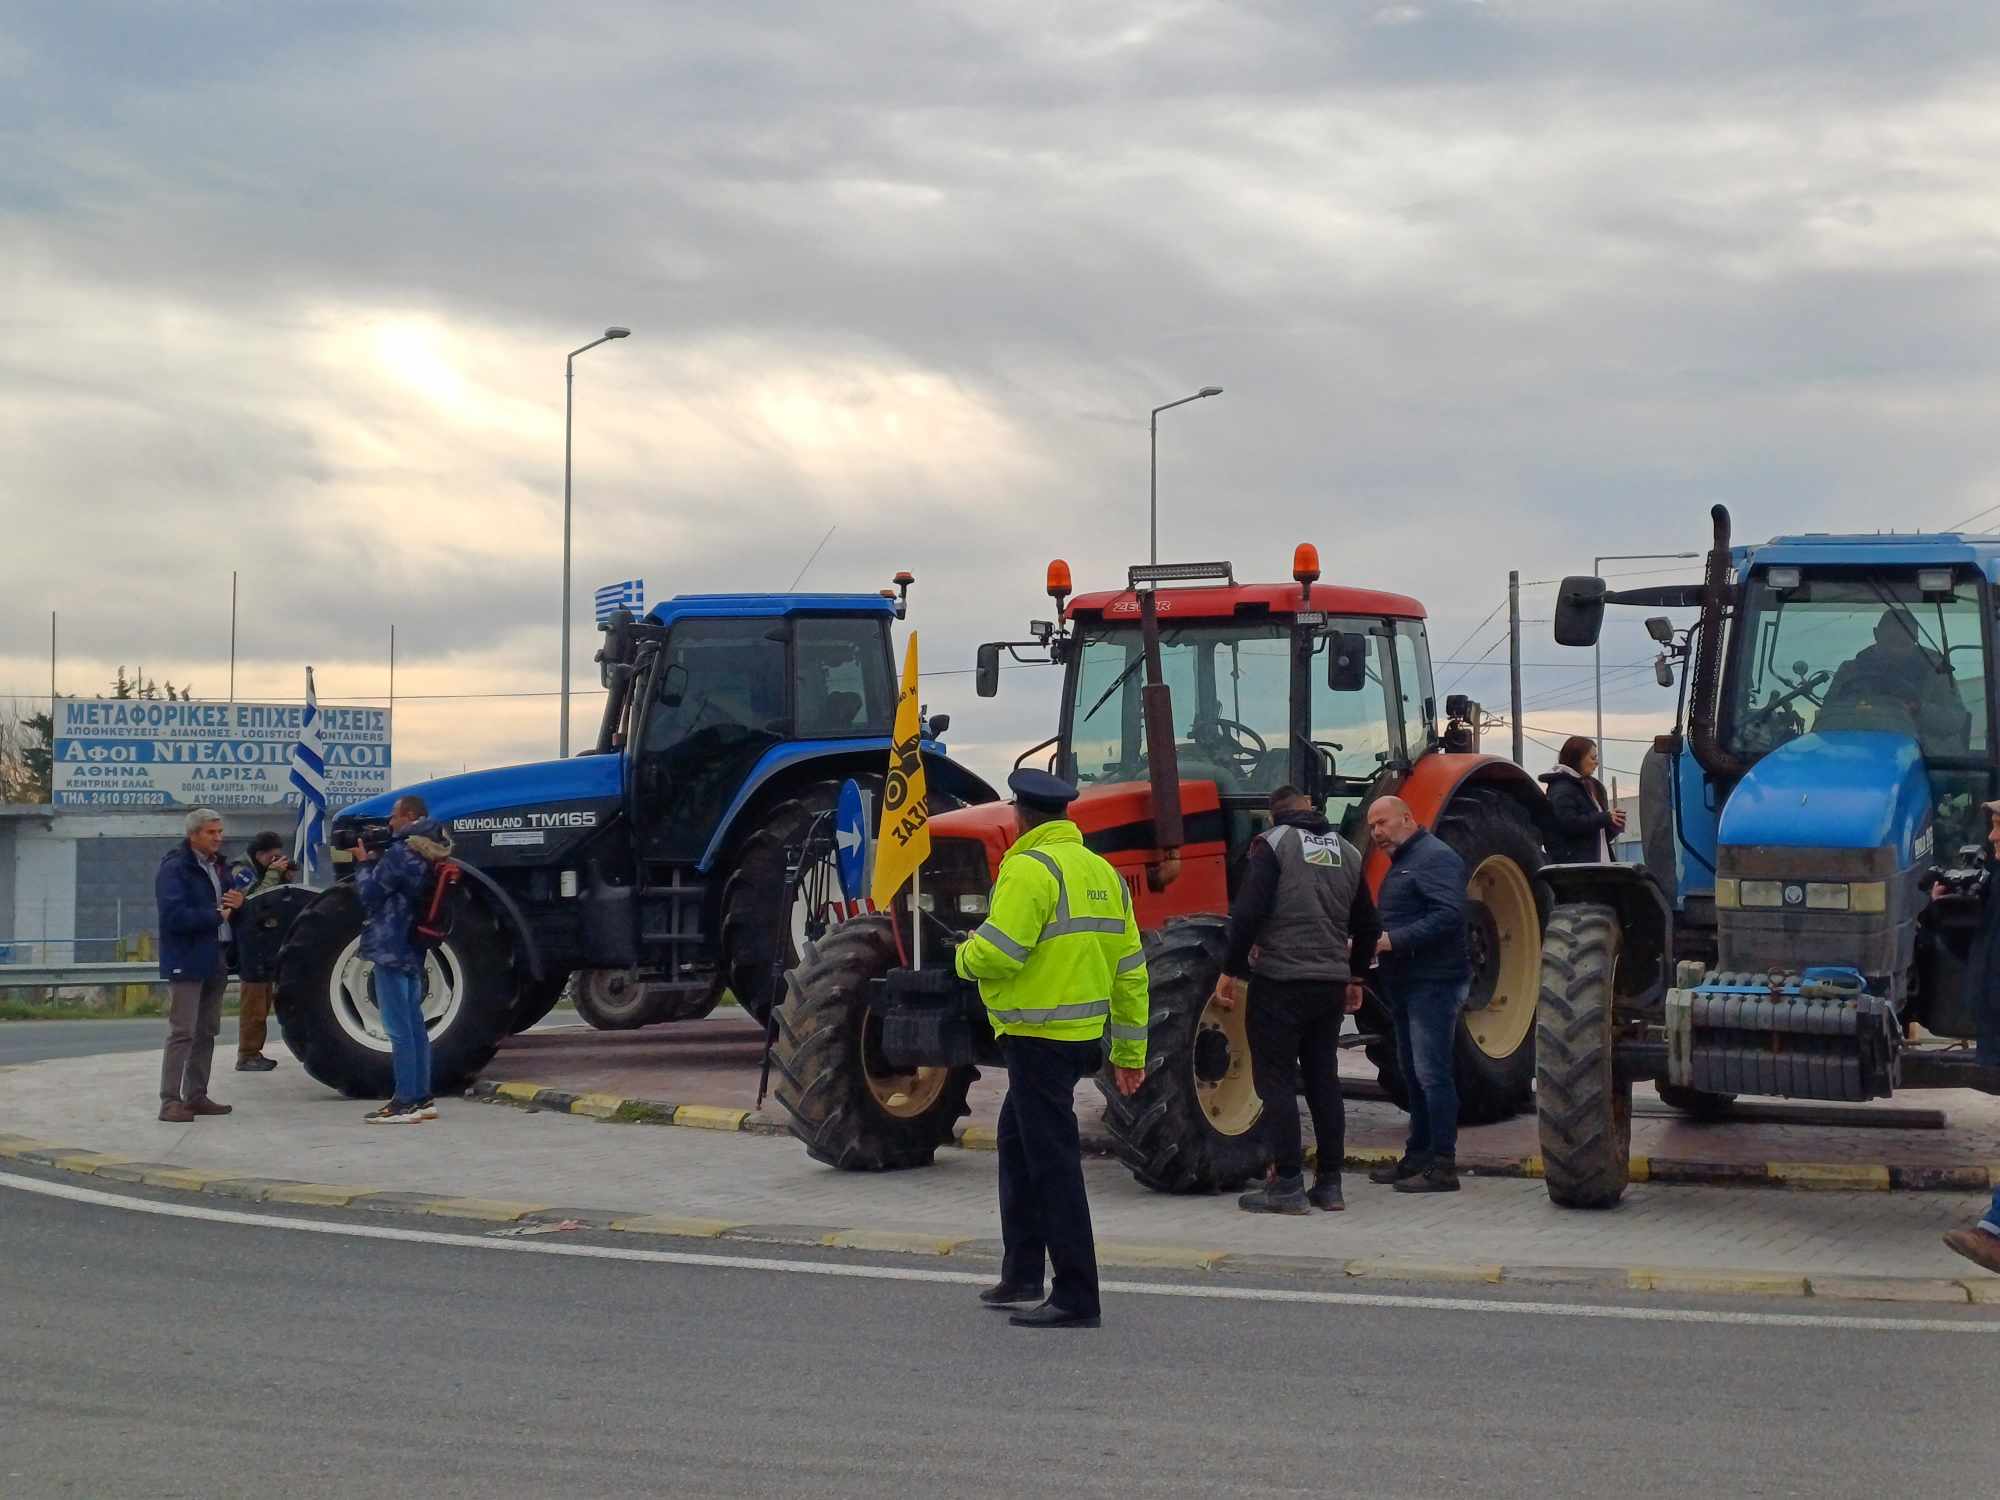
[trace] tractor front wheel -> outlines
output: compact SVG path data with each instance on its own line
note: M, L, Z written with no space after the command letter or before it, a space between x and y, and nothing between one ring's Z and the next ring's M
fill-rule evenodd
M1614 985L1621 935L1617 913L1609 906L1587 902L1559 905L1551 915L1543 943L1542 976L1536 1026L1538 1127L1546 1188L1552 1201L1563 1208L1610 1208L1620 1200L1629 1180L1632 1093L1630 1081L1619 1079L1614 1064L1615 1017Z

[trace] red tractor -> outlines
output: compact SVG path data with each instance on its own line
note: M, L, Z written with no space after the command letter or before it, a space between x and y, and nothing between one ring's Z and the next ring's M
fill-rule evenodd
M1120 1154L1146 1185L1177 1192L1228 1189L1261 1170L1265 1157L1241 1011L1208 1007L1223 957L1227 905L1252 840L1269 825L1268 794L1287 782L1309 793L1360 847L1368 802L1395 793L1466 860L1474 977L1455 1052L1463 1120L1477 1124L1510 1116L1532 1101L1534 1020L1546 899L1539 881L1543 793L1518 765L1473 752L1467 704L1452 698L1440 723L1421 604L1400 594L1318 585L1317 551L1300 546L1291 584L1238 584L1228 563L1132 567L1127 589L1072 597L1068 565L1051 563L1047 583L1060 619L1031 625L1031 640L981 647L976 691L993 696L1002 655L1058 665L1066 681L1057 733L1022 755L1081 786L1070 817L1129 883L1146 937L1152 996L1147 1082L1130 1100L1105 1083L1105 1119ZM840 924L811 945L791 975L778 1020L778 1096L812 1155L838 1166L875 1169L927 1164L962 1113L977 1061L994 1055L977 1001L938 969L902 970L897 925L911 921L906 892L897 912ZM934 815L921 893L927 962L947 963L950 944L983 920L998 863L1015 836L1010 807L992 802ZM1356 1037L1398 1103L1405 1098L1385 1007L1371 991ZM1367 877L1378 887L1387 860L1370 851Z

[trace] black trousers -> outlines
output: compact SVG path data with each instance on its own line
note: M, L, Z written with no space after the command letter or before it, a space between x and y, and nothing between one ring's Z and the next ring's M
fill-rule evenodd
M1003 1244L1002 1281L1015 1286L1042 1286L1045 1264L1054 1268L1049 1300L1066 1312L1089 1316L1100 1314L1098 1271L1083 1172L1074 1097L1076 1084L1098 1071L1102 1055L1098 1042L1066 1042L1008 1035L1000 1039L1009 1081L997 1124L999 1199Z
M1344 1103L1338 1075L1338 1040L1343 1020L1344 981L1278 981L1253 976L1248 991L1246 1024L1255 1086L1262 1103L1268 1145L1280 1177L1295 1177L1303 1173L1303 1145L1297 1101L1300 1065L1304 1067L1304 1089L1316 1136L1320 1174L1338 1176L1344 1155Z

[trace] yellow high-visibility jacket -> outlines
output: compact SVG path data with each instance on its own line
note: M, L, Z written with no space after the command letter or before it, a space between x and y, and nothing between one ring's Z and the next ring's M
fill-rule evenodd
M1079 829L1066 819L1040 825L1018 839L1003 858L992 893L989 917L957 950L956 966L959 977L977 981L994 1033L1086 1042L1109 1034L1111 1062L1119 1067L1140 1068L1146 1063L1148 980L1143 948L1129 893L1111 864L1085 846Z

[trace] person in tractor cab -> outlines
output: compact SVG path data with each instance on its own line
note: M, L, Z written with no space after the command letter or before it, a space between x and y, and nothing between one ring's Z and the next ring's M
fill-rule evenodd
M1907 608L1889 608L1882 613L1873 629L1873 643L1838 668L1824 696L1818 721L1826 727L1867 727L1839 711L1850 710L1865 716L1870 709L1887 709L1909 718L1912 729L1928 751L1965 753L1970 735L1970 716L1942 653L1922 646L1919 624Z
M374 965L373 985L382 1022L392 1047L394 1090L391 1101L364 1117L368 1123L417 1123L438 1118L431 1092L430 1042L422 1010L425 957L416 942L417 900L433 864L451 854L451 842L445 830L429 817L427 806L419 796L407 795L396 801L389 819L391 842L378 858L362 843L353 852L362 865L355 879L366 919L360 941L360 956Z
M1400 1069L1408 1095L1410 1124L1405 1153L1399 1161L1370 1173L1370 1180L1406 1192L1457 1192L1455 1149L1459 1105L1453 1063L1457 1023L1470 981L1464 906L1467 869L1456 851L1418 824L1408 804L1396 796L1378 798L1368 809L1367 824L1372 844L1389 855L1390 866L1376 897L1383 930L1377 942L1378 961L1393 1018Z
M980 1295L987 1306L1007 1307L1041 1298L1045 1263L1054 1269L1048 1300L1009 1321L1034 1328L1098 1327L1101 1319L1099 1284L1075 1110L1075 1087L1102 1067L1101 1042L1108 1033L1116 1086L1128 1097L1144 1082L1149 998L1145 958L1131 897L1115 868L1084 845L1080 830L1066 817L1077 788L1045 772L1018 769L1009 779L1019 835L1003 859L991 894L990 917L955 950L954 969L961 979L975 980L1005 1060L1009 1082L998 1120L999 1202L1004 1248L1000 1282Z
M1596 743L1587 737L1571 736L1561 747L1556 768L1538 778L1545 784L1549 806L1557 832L1545 842L1550 863L1611 863L1610 837L1623 832L1627 821L1624 813L1610 808L1605 788L1597 776L1599 755Z
M1251 843L1243 879L1229 909L1228 950L1212 1002L1223 1011L1247 1002L1246 1025L1256 1086L1262 1103L1274 1164L1270 1181L1238 1199L1244 1211L1293 1214L1344 1209L1340 1175L1344 1151L1344 1106L1338 1073L1338 1041L1344 1015L1361 1009L1363 977L1372 964L1380 927L1358 852L1337 833L1307 795L1288 784L1270 795L1273 826ZM1318 1152L1314 1187L1307 1193L1297 1100L1300 1064Z
M1989 819L1987 842L1992 852L1985 861L1985 875L1979 884L1980 924L1969 952L1962 982L1975 988L1981 1000L1976 1059L1987 1066L2000 1065L2000 893L1996 893L1995 869L2000 869L2000 800L1982 804ZM1996 1189L1987 1212L1973 1227L1947 1231L1943 1241L1953 1251L1986 1269L2000 1274L2000 1189ZM1934 898L1950 894L1942 884L1933 888Z

